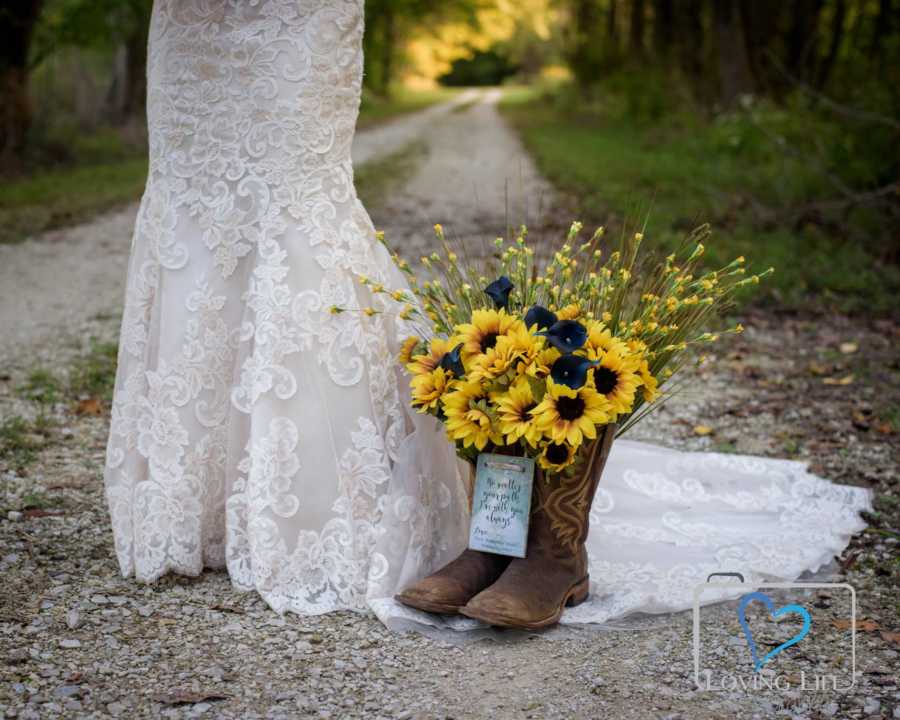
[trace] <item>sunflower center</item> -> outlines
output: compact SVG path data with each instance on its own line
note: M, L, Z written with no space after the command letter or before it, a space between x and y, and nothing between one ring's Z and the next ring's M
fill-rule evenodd
M614 390L618 383L618 372L602 366L594 369L594 382L597 392L601 394L606 395Z
M537 405L534 402L522 407L519 414L519 421L524 423L529 422L533 419L530 414L530 411L534 409Z
M484 353L489 349L493 348L496 344L499 334L494 332L489 332L484 335L481 341L481 352Z
M585 407L584 401L579 397L572 398L568 397L562 397L557 400L556 406L559 414L562 419L569 421L577 419L583 415Z
M552 464L559 465L565 462L568 458L568 450L566 446L554 443L549 445L546 451L546 459Z

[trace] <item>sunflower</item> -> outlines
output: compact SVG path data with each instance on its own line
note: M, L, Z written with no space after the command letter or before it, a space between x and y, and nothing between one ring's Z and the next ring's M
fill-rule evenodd
M473 311L470 323L461 324L456 327L459 342L463 342L462 355L463 359L467 366L472 358L478 355L483 354L495 346L499 337L506 334L512 329L520 325L524 327L522 321L508 314L503 310L489 310L482 309Z
M559 473L574 462L575 458L575 448L564 443L560 444L551 442L546 444L538 458L538 464L542 468L553 473Z
M588 338L586 344L588 351L596 354L613 350L621 354L625 354L628 350L626 345L619 339L613 336L610 330L601 322L592 321L588 323Z
M419 412L425 412L437 410L440 400L449 389L452 376L440 366L430 372L417 375L411 379L410 384L412 395L411 404L415 407L419 408Z
M502 436L494 427L494 419L488 409L488 401L483 385L478 382L458 382L452 390L443 397L443 409L446 419L445 423L448 435L453 441L461 441L465 447L475 446L480 452L490 442L501 446L503 442Z
M524 378L520 378L504 393L499 393L492 397L498 409L500 431L506 436L507 444L511 445L517 442L520 438L524 438L530 445L535 446L542 433L534 421L531 411L537 407L529 382Z
M415 336L411 336L402 343L398 358L400 363L405 366L409 364L412 360L412 357L421 342L420 338Z
M638 372L642 382L642 393L644 401L648 403L652 402L659 396L658 383L657 379L651 374L647 360L642 360L639 367Z
M444 355L451 351L454 346L452 339L447 339L435 337L430 342L427 354L418 354L413 356L411 361L405 365L407 369L412 375L428 374L438 367Z
M543 338L537 337L530 334L523 324L512 326L507 333L498 337L493 347L471 359L467 377L472 380L491 381L503 375L512 368L517 368L522 364L528 365L538 353L543 343Z
M589 371L589 382L596 392L608 400L610 413L614 419L616 415L628 413L633 407L636 389L643 382L638 372L640 364L640 359L627 353L621 354L615 350L610 350L599 355L599 365Z
M581 307L576 303L572 303L560 309L557 313L557 318L560 320L577 320L581 313Z
M547 378L550 374L552 368L557 359L561 357L560 351L551 346L547 346L540 349L528 363L519 363L518 371L539 379Z
M596 426L605 424L610 421L609 402L591 387L586 385L576 391L564 385L555 383L550 380L547 385L547 391L542 402L532 411L537 425L546 435L556 443L567 443L577 448L585 438L592 439L596 438Z

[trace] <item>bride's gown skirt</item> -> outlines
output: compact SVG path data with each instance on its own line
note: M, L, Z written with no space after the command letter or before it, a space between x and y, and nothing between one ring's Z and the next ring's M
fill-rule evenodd
M466 544L468 518L465 491L452 450L434 420L406 410L405 381L395 360L398 342L410 332L393 314L330 313L331 306L385 308L355 280L362 273L395 288L405 285L355 195L350 152L359 103L362 67L363 0L156 0L148 56L150 168L131 250L105 479L117 554L123 573L150 582L169 572L197 576L205 567L226 568L236 588L256 591L276 610L303 613L372 608L385 622L438 621L395 604L392 593L452 559ZM595 506L589 548L595 590L589 602L565 614L565 621L602 621L634 610L661 611L690 606L691 586L715 570L739 570L751 576L790 578L829 559L862 524L856 512L869 503L864 490L835 486L810 475L797 463L710 454L688 454L622 441L615 446Z

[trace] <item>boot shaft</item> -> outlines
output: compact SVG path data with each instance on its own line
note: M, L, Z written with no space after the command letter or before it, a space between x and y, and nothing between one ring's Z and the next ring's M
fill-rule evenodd
M582 555L589 529L589 517L592 501L600 480L616 431L616 424L611 424L604 427L586 454L577 472L568 477L561 475L546 475L539 468L535 478L529 534L529 553L534 545L541 552L549 551L557 557Z

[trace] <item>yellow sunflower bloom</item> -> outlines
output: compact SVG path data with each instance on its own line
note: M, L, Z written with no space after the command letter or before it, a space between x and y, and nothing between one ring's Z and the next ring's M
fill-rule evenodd
M411 379L410 384L412 397L411 404L423 413L436 410L442 397L449 390L452 375L445 372L444 368L438 367L429 373L416 375Z
M644 359L640 365L638 371L640 377L642 381L642 394L645 402L652 402L659 396L658 383L657 379L650 373L648 362Z
M535 447L542 433L536 424L531 412L537 406L529 382L523 378L519 378L506 392L495 395L493 399L497 407L500 431L506 436L507 444L513 444L523 437L531 445Z
M596 439L596 426L610 422L610 404L605 398L588 385L576 390L550 380L547 386L547 391L542 402L532 411L536 424L553 442L561 444L565 442L577 448L585 438Z
M554 363L561 355L560 351L551 346L546 346L541 349L527 362L520 363L518 367L518 371L539 379L548 377Z
M421 342L419 337L411 336L402 343L398 358L400 363L405 366L411 362L413 354Z
M523 363L527 366L536 356L543 344L543 338L531 335L523 324L511 327L507 334L498 337L495 344L485 352L471 358L467 377L471 380L484 380L488 381L498 378L513 368L517 368Z
M480 382L459 382L443 399L443 410L446 418L445 425L450 439L462 442L465 447L475 446L480 452L490 442L499 445L503 443L502 435L494 427L494 420L488 411L485 389Z
M581 311L580 306L575 302L564 307L556 313L558 320L574 320L579 318Z
M627 347L621 340L612 335L611 331L601 322L594 321L587 324L588 335L586 346L588 350L598 354L604 352L612 350L622 354L627 353Z
M456 332L463 345L461 353L464 362L468 366L469 361L476 356L485 353L496 344L498 338L524 323L519 319L509 315L503 310L491 310L479 309L472 313L471 323L461 324L456 327Z
M551 443L546 444L538 458L538 463L540 467L552 473L559 473L574 462L576 453L575 448L566 444Z
M439 364L444 355L451 350L454 346L452 339L447 339L436 337L431 340L428 353L415 355L412 359L406 366L407 370L413 375L426 374L431 373Z
M600 365L590 370L588 374L589 383L597 393L604 397L608 401L610 413L613 419L618 415L630 412L634 404L635 393L642 380L638 372L640 361L639 357L628 354L621 354L613 349L601 354L599 358Z

